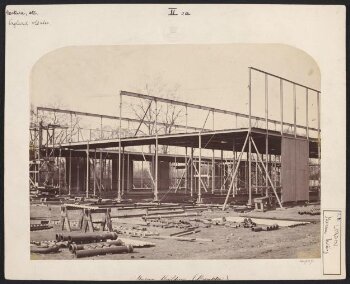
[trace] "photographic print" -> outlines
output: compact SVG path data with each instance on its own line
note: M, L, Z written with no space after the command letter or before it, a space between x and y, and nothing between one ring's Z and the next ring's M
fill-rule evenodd
M320 84L320 72L316 62L302 51L285 45L228 44L224 45L171 45L84 47L69 47L56 50L42 57L34 66L31 75L30 177L31 219L31 259L86 257L109 259L142 258L151 259L320 258L320 166L321 130L319 118ZM57 253L39 254L40 250L49 251L57 249ZM276 75L265 70L279 71ZM251 66L262 66L263 70Z

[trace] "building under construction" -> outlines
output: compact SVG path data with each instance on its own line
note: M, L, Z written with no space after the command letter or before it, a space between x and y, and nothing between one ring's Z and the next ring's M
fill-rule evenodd
M320 114L320 91L250 66L249 71L249 90L248 113L242 113L158 97L124 91L120 92L119 116L115 116L43 107L37 107L33 114L30 132L30 189L32 198L52 197L83 196L87 198L111 198L119 202L149 200L160 202L188 202L221 204L225 207L227 203L252 205L256 197L268 197L278 206L293 202L319 200L320 196L320 147L321 143ZM273 102L274 112L278 109L279 119L272 119L270 115L269 85L271 81L278 83L279 101ZM79 116L99 122L99 127L91 128L79 127ZM162 114L165 109L169 115L170 110L180 110L182 119L166 120ZM263 101L257 107L264 110L264 116L257 116L254 110L254 99L257 94ZM262 78L263 91L258 94L254 93L254 75ZM194 126L190 116L195 112L203 113L204 118L200 125ZM135 117L131 117L130 107L137 104L142 106ZM317 112L316 128L310 122L310 111ZM286 107L292 114L293 122L284 119ZM303 116L298 116L297 111L301 105L304 111ZM292 105L285 103L286 96L292 99ZM109 129L104 128L106 121L114 126ZM310 104L310 97L315 98L316 104ZM291 94L286 94L286 88L291 89ZM220 121L225 121L229 127L224 126Z

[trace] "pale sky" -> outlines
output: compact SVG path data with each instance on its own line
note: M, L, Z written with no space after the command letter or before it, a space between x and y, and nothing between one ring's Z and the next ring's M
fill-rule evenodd
M43 56L33 67L30 90L32 102L35 106L57 106L74 110L113 115L119 115L119 94L120 90L145 93L145 86L165 85L169 90L179 86L176 95L178 100L245 113L248 114L248 67L252 66L289 79L316 89L320 90L320 71L317 64L312 57L300 50L287 45L271 44L224 44L222 45L145 45L123 46L88 46L66 47L51 52ZM264 116L264 96L263 77L253 75L253 115ZM269 114L272 119L279 120L279 82L272 79L269 83ZM298 123L302 124L305 119L304 90L297 88ZM291 86L286 86L285 97L285 120L292 122L292 97ZM316 127L316 112L310 109L310 126ZM315 94L311 94L309 101L315 107L316 98Z

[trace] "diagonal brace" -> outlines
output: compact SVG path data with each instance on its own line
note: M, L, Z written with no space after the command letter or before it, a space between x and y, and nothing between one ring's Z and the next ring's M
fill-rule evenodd
M226 198L222 208L222 210L225 210L231 190L233 187L234 181L236 176L238 172L238 170L244 150L246 146L248 139L250 135L250 133L248 132L243 146L241 151L239 157L235 170L233 174L230 186L226 196Z
M144 120L147 114L147 113L151 106L152 102L151 100L142 118L142 120L141 120L139 125L134 135L135 136L136 136L142 124L143 122L144 124Z
M258 155L259 160L262 165L268 179L270 183L276 197L280 206L280 208L284 208L283 207L279 198L276 190L273 184L269 174L268 173L268 172L262 160L261 159L260 154L257 148L253 139L251 138L252 143L256 151L256 152Z

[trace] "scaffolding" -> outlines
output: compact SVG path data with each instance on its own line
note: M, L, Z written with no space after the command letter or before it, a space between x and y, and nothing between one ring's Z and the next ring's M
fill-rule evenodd
M321 139L320 116L320 91L262 70L249 66L249 88L248 114L241 113L169 99L124 91L120 91L119 116L113 116L42 107L37 107L37 119L39 111L67 114L71 119L64 125L52 125L44 129L38 121L31 138L32 151L35 155L30 164L39 173L41 157L65 157L68 189L68 194L72 195L72 158L77 157L84 158L87 162L82 164L77 161L76 175L83 174L85 168L85 183L77 186L84 187L86 197L99 195L107 185L102 176L108 176L110 192L117 192L117 200L121 202L124 196L134 189L151 190L154 201L161 201L170 194L183 194L192 198L196 196L196 202L203 203L203 195L210 196L220 195L224 197L223 210L231 198L235 199L238 195L247 194L247 205L252 205L254 195L274 196L278 205L282 208L281 192L282 188L281 177L281 168L282 142L284 138L307 141L308 157L312 171L312 187L320 192ZM264 78L264 100L265 108L264 117L256 116L252 113L253 86L252 73L262 74ZM279 81L279 106L280 120L272 119L269 115L269 78ZM160 121L160 113L164 104L178 107L184 109L184 124ZM123 116L125 99L134 99L146 101L144 112L136 118ZM89 135L82 135L83 128L74 126L73 119L76 115L100 119L100 128L83 129ZM293 87L293 123L284 120L285 97L284 88L287 83ZM301 124L297 124L297 87L305 90L305 121ZM316 96L317 127L311 127L309 113L309 98L311 94ZM205 113L203 125L194 127L188 117L192 109L199 110ZM226 115L235 127L219 129L215 120L217 114ZM138 161L142 163L140 187L133 184L134 161ZM108 131L102 127L105 120L112 120L117 128L110 136L104 134ZM184 154L168 153L160 153L159 146L185 149ZM52 133L47 136L46 143L42 146L42 131L44 130ZM38 184L40 174L30 176L31 184ZM145 135L142 126L152 130L152 134ZM177 133L166 133L170 127L175 127ZM244 122L244 127L238 127L239 120ZM212 121L211 127L207 127L210 116ZM149 152L144 152L144 146L148 146ZM55 134L55 129L60 129L60 134ZM64 137L57 143L57 136ZM83 179L74 177L81 184ZM131 147L134 151L124 151ZM224 157L224 153L229 153L229 157Z

